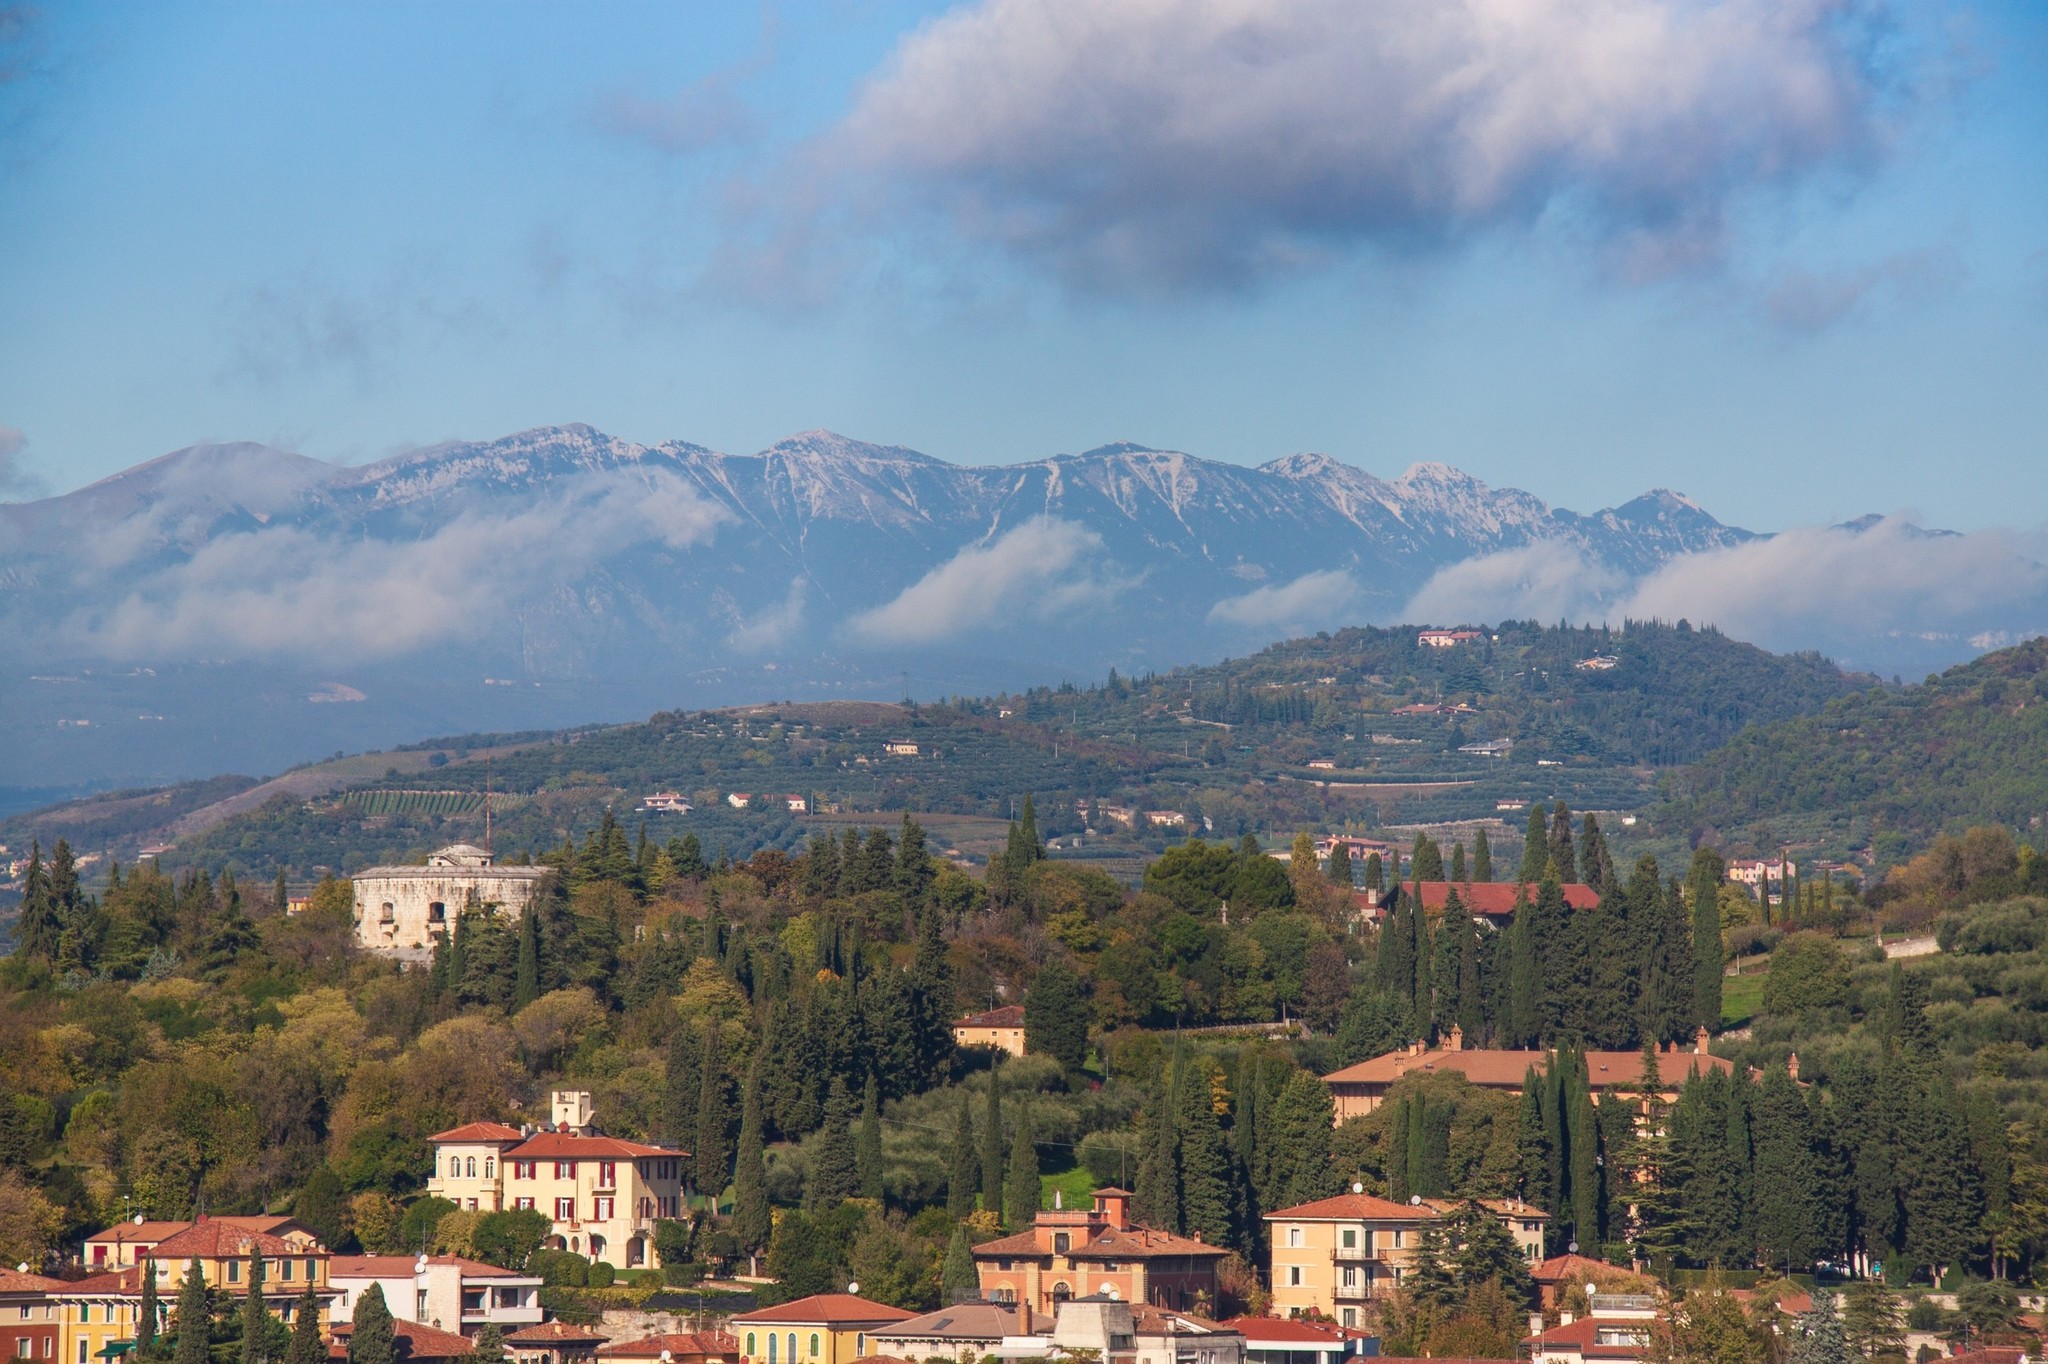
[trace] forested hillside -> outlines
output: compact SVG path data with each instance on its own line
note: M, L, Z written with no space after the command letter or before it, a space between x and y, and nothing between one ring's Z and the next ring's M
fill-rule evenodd
M481 839L485 788L491 789L498 848L538 851L661 788L693 798L695 812L652 820L658 841L691 829L706 849L745 858L764 846L793 851L816 827L789 816L782 794L850 815L902 812L1009 819L1022 792L1035 792L1048 838L1090 832L1092 857L1155 855L1181 834L1146 821L1105 818L1100 806L1172 811L1217 837L1486 821L1505 848L1519 835L1520 815L1498 819L1502 802L1564 800L1575 809L1631 810L1647 799L1653 769L1695 759L1751 723L1807 714L1866 685L1814 655L1775 656L1707 630L1642 622L1612 631L1509 622L1447 649L1422 646L1415 627L1357 629L1292 641L1244 659L1154 676L920 705L826 703L656 715L640 724L533 735L455 737L329 764L240 796L213 819L189 787L163 795L164 823L148 824L145 797L96 798L0 822L0 841L18 849L64 836L77 848L130 860L148 842L176 843L166 863L270 878L282 866L295 882L418 855L456 838ZM740 811L726 801L735 791L765 798ZM885 751L898 740L917 744L915 755Z
M1835 848L1869 847L1880 863L1889 863L1939 830L1957 831L1970 824L2002 824L2032 834L2048 815L2048 639L2038 639L1983 657L1904 689L1872 689L1841 697L1813 715L1750 729L1670 781L1671 801L1657 814L1659 824L1689 837L1749 842L1768 850L1785 840Z

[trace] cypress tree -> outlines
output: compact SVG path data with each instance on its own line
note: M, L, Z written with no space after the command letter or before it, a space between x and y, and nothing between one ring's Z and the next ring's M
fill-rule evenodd
M1820 1249L1814 1238L1818 1218L1814 1198L1817 1181L1810 1116L1797 1086L1783 1070L1767 1072L1756 1095L1755 1154L1751 1199L1759 1256L1765 1265L1790 1273L1809 1267Z
M1563 799L1554 802L1549 838L1550 860L1556 863L1560 882L1571 883L1580 881L1578 860L1575 854L1571 814Z
M969 1093L963 1088L960 1093L957 1118L949 1171L947 1206L948 1215L957 1221L963 1220L974 1211L979 1176Z
M942 1265L942 1281L943 1295L947 1304L977 1300L980 1295L978 1276L964 1226L955 1226Z
M1527 902L1525 887L1518 887L1514 911L1509 930L1507 1011L1504 1026L1507 1045L1517 1047L1534 1044L1541 1030L1541 1008L1543 1001L1543 980L1532 907Z
M1472 877L1476 882L1490 882L1494 879L1489 836L1482 826L1475 834L1474 843Z
M538 915L530 905L522 914L516 968L514 994L514 1009L523 1008L538 998L540 994L539 934Z
M1364 883L1365 889L1384 892L1384 864L1380 853L1374 852L1367 856Z
M1453 845L1453 848L1448 876L1450 881L1457 883L1465 883L1470 880L1465 845L1461 842Z
M693 1159L695 1180L698 1190L716 1202L726 1184L730 1170L732 1111L729 1083L722 1056L722 1027L716 1018L707 1019L700 1066Z
M1353 866L1347 844L1340 841L1334 844L1327 862L1326 874L1330 882L1347 891L1353 889Z
M140 1261L141 1298L137 1313L136 1336L137 1355L143 1355L151 1351L156 1341L159 1327L160 1309L156 1280L156 1268L152 1259L145 1257Z
M282 915L287 912L289 901L288 890L284 866L280 865L278 869L273 892L274 908L277 914ZM118 867L113 869L117 877Z
M1270 1208L1286 1207L1333 1195L1338 1191L1338 1182L1331 1158L1331 1139L1334 1127L1333 1104L1329 1089L1312 1071L1295 1070L1272 1104L1274 1117L1269 1145L1272 1191L1267 1201Z
M1180 1086L1179 1131L1179 1161L1181 1180L1181 1213L1179 1231L1201 1237L1212 1244L1228 1244L1236 1222L1230 1178L1230 1161L1214 1108L1211 1089L1203 1070L1195 1065Z
M999 1072L993 1064L989 1073L982 1137L981 1176L982 1207L1000 1216L1003 1208L1004 1174L1003 1127Z
M1444 880L1444 864L1439 846L1427 834L1419 832L1416 836L1411 857L1411 879L1419 883L1424 881L1435 882Z
M1525 883L1533 883L1541 879L1545 868L1551 860L1546 812L1540 802L1532 802L1525 837L1518 879Z
M1034 862L1045 859L1045 849L1038 831L1033 796L1027 793L1024 799L1019 822L1019 833L1028 861Z
M1727 864L1714 849L1703 846L1694 851L1687 878L1687 899L1691 906L1694 978L1693 1025L1719 1029L1722 1012L1722 970L1724 961L1721 936L1719 895Z
M324 1364L326 1352L319 1321L319 1302L312 1285L309 1281L294 1307L292 1330L284 1364Z
M241 1364L266 1364L270 1316L264 1301L265 1262L259 1250L252 1246L247 1267L247 1286L241 1314Z
M373 1283L362 1294L352 1312L352 1327L348 1343L348 1364L397 1364L397 1346L392 1317L379 1284Z
M1057 958L1039 971L1025 995L1025 1026L1027 1051L1051 1056L1070 1074L1077 1074L1085 1064L1087 1048L1087 1016L1079 977Z
M505 1344L501 1328L494 1322L486 1322L472 1340L473 1364L505 1364Z
M1518 1189L1523 1199L1539 1208L1553 1213L1553 1226L1561 1219L1556 1204L1556 1191L1550 1180L1551 1163L1547 1143L1550 1128L1545 1112L1547 1089L1543 1078L1532 1064L1525 1072L1518 1111Z
M1015 1134L1004 1177L1003 1210L1006 1224L1012 1232L1020 1232L1032 1226L1039 1208L1041 1193L1039 1166L1030 1104L1026 1102L1020 1105L1015 1123Z
M764 1149L764 1122L760 1052L749 1066L743 1093L741 1124L735 1170L735 1193L732 1232L741 1249L756 1254L767 1244L771 1230L771 1214L765 1188Z
M865 1085L856 1152L856 1160L861 1196L879 1201L884 1197L884 1169L878 1081L871 1071Z
M1589 812L1582 817L1579 859L1583 870L1583 880L1604 896L1617 883L1616 871L1603 834L1593 813Z
M834 1076L829 1084L823 1129L805 1191L807 1202L813 1209L829 1208L861 1193L854 1128L859 1110L840 1077Z
M1559 1053L1567 1112L1571 1195L1574 1232L1583 1249L1600 1245L1601 1225L1600 1144L1595 1110L1592 1102L1583 1054L1574 1049L1569 1055Z
M1428 1119L1429 1105L1425 1094L1418 1090L1410 1098L1405 1107L1405 1133L1403 1146L1405 1174L1404 1181L1407 1194L1431 1197L1441 1191L1430 1182L1430 1161L1428 1153L1429 1128Z
M1175 1229L1180 1221L1180 1194L1177 1133L1177 1099L1172 1080L1179 1067L1170 1065L1157 1076L1140 1116L1140 1149L1134 1190L1133 1211L1139 1223L1162 1229Z
M174 1328L176 1332L175 1364L210 1364L212 1322L209 1297L199 1259L195 1256L188 1263L179 1294Z

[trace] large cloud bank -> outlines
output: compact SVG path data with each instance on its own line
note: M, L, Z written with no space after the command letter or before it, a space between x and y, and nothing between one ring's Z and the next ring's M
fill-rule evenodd
M2040 536L1999 530L1959 534L1929 533L1895 516L1865 527L1802 528L1736 546L1679 556L1637 581L1589 560L1569 543L1552 542L1468 560L1441 570L1409 601L1402 618L1419 621L1481 621L1511 617L1556 620L1688 619L1777 651L1819 647L1855 663L1899 656L1902 642L1921 642L1948 656L2001 645L2048 629L2048 574Z
M1108 599L1119 585L1097 562L1103 546L1099 535L1071 522L1044 516L1034 518L984 544L968 545L886 603L854 617L847 626L855 641L881 645L930 644L969 630L1002 630L1025 620L1042 620L1069 609Z
M1648 276L1717 260L1736 195L1860 159L1880 146L1886 93L1867 58L1863 6L1840 0L983 0L924 25L869 85L831 144L832 158L878 177L881 203L898 204L907 188L968 234L1048 262L1072 279L1117 285L1231 284L1318 259L1331 246L1364 240L1400 250L1432 246L1490 226L1559 222L1614 250L1625 272Z

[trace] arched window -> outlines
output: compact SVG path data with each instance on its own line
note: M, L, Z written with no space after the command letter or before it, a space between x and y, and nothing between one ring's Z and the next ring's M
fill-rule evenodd
M496 1174L496 1162L494 1157L486 1157L484 1161L484 1169L483 1173L485 1178L494 1178Z
M767 1335L768 1353L768 1364L776 1364L778 1357L778 1336L772 1331Z
M796 1332L792 1331L786 1334L785 1340L788 1364L796 1364L798 1353L797 1345L798 1339Z
M745 1354L750 1358L755 1354L757 1346L756 1341L756 1337L754 1333L750 1332L746 1335L745 1342Z
M473 1179L476 1175L476 1161L474 1156L467 1159L467 1176Z
M1072 1297L1072 1289L1066 1282L1058 1282L1053 1286L1052 1293L1053 1298L1056 1303L1064 1303Z
M461 1175L461 1161L460 1157L451 1157L449 1164L449 1177L458 1179Z
M809 1353L810 1357L815 1358L819 1355L820 1345L820 1337L818 1332L811 1332L809 1339Z

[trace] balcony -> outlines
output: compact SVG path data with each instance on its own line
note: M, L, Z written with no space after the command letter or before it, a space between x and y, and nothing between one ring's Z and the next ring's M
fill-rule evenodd
M1339 1246L1333 1251L1335 1261L1346 1263L1357 1263L1377 1260L1381 1258L1379 1252L1364 1246Z
M1363 1278L1352 1284L1337 1283L1333 1296L1340 1301L1364 1301L1373 1296L1372 1285L1370 1279Z

